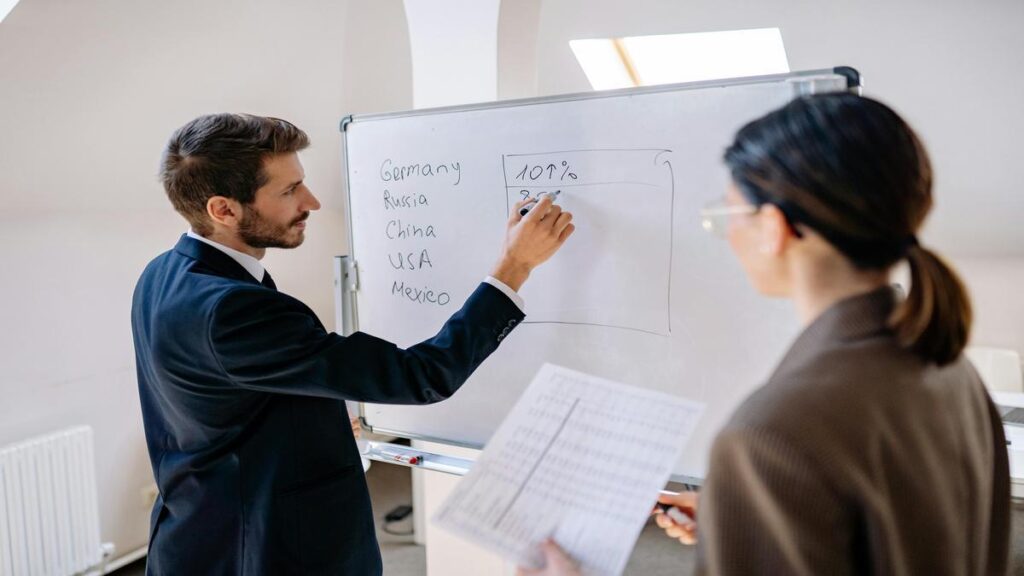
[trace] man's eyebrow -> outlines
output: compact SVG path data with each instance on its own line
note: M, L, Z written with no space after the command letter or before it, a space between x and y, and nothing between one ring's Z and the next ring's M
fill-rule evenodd
M283 190L287 190L295 187L301 184L302 184L304 179L300 179L296 181L291 183L290 183L286 186L281 189Z

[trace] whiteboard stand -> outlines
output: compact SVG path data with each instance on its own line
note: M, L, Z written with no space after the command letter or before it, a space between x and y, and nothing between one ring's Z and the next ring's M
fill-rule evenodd
M334 262L335 310L336 332L344 336L349 336L358 330L358 318L355 300L359 285L358 280L358 271L355 260L350 256L335 256Z
M363 457L372 460L417 469L441 472L457 476L465 476L476 461L472 459L450 456L408 447L391 443L370 441L360 441L360 449ZM694 491L699 489L700 482L682 482L684 489ZM413 464L394 458L395 455L417 458L417 463ZM677 492L662 490L663 495L676 496Z
M578 254L563 253L568 262L593 262L593 266L544 269L530 282L531 336L506 343L508 352L486 362L450 401L422 407L359 404L359 420L368 432L480 449L535 370L534 364L512 359L539 358L570 367L590 367L600 376L696 399L712 406L671 478L678 483L699 484L715 430L773 366L799 328L787 308L752 294L740 272L698 225L697 209L719 196L727 180L719 155L742 124L803 95L835 91L860 92L861 77L854 68L837 67L786 74L564 95L344 118L341 122L350 256L335 257L336 325L342 336L363 330L406 347L431 335L450 313L393 287L400 284L423 294L445 293L454 304L464 299L490 261L472 243L458 242L457 237L486 237L504 224L516 190L574 186L577 214L589 214L596 223L589 243L577 243ZM628 186L638 213L615 219L618 229L609 228L601 209L612 185ZM601 275L618 262L638 263L607 286L579 281L566 295L546 288L566 285L564 276ZM413 450L424 457L419 467L463 475L473 461L453 467L450 457ZM751 342L766 343L741 362L722 363L714 359ZM601 299L610 293L637 304L625 320L615 315L625 308ZM412 250L432 253L425 269L423 256L412 266ZM723 309L717 305L724 297L740 304ZM649 327L665 321L673 330L664 332ZM534 178L536 166L551 166L551 171ZM612 239L601 230L635 234ZM446 219L459 207L458 227ZM566 307L563 301L591 303L587 306ZM628 363L612 352L621 350L633 360ZM655 149L672 155L648 157ZM630 258L642 250L650 259ZM639 277L650 279L645 285L630 281ZM389 444L386 450L411 450ZM437 235L424 229L437 225ZM707 329L712 337L696 337Z
M334 256L334 263L335 331L342 336L348 336L357 331L358 321L355 299L358 288L358 273L354 259L349 256ZM363 406L361 402L346 401L346 405L350 414L357 414L360 419L361 426L365 426L365 421L363 417Z
M473 464L475 460L446 455L386 442L366 441L360 440L359 445L362 456L368 459L418 469L440 472L458 476L465 476ZM395 458L395 455L406 456L406 460ZM407 460L416 457L416 463L412 464Z

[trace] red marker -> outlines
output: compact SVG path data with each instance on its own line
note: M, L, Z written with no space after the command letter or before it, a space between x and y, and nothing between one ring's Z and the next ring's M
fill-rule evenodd
M385 459L401 463L412 466L418 466L422 461L422 455L414 454L408 454L382 449L375 450L377 456L379 456Z

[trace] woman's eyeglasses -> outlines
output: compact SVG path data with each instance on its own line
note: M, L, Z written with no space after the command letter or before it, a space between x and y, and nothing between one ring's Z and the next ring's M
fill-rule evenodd
M720 237L725 237L727 232L729 219L733 216L756 214L759 210L758 206L748 204L740 205L730 205L725 198L720 198L701 209L700 214L704 230Z

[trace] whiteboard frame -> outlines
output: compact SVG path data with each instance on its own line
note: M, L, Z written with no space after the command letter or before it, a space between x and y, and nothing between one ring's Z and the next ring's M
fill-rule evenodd
M383 113L371 113L344 116L339 125L340 131L345 134L349 125L355 122L362 122L409 117L503 108L562 102L609 98L631 95L639 95L700 89L792 81L800 81L801 87L806 86L809 90L800 93L815 94L814 81L818 79L834 79L837 75L847 78L847 89L860 93L862 77L854 67L838 66L833 68L768 75L627 88L574 93L518 99L514 99ZM343 150L343 154L347 163L347 150ZM348 142L343 139L343 146Z
M400 118L576 101L617 97L769 83L793 82L797 95L817 93L817 80L834 80L837 76L846 77L848 91L861 94L862 77L856 68L845 66L779 74L629 88L487 102L385 113L375 113L344 116L339 125L342 136L342 169L345 176L345 192L344 203L349 249L349 255L335 257L335 316L337 332L346 336L358 331L358 263L352 231L351 210L351 187L348 172L349 163L347 135L350 124ZM367 421L365 403L359 402L358 416L363 429L370 433L481 450L483 445L436 437L419 433L375 427ZM699 484L701 479L673 475L673 481Z

